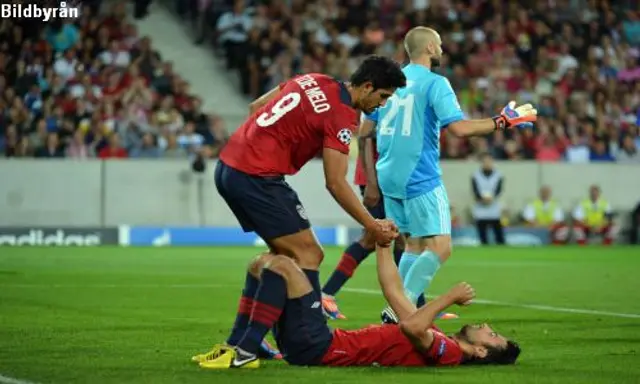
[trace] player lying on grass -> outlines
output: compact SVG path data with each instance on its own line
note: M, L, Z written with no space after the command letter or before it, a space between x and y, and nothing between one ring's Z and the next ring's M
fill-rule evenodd
M461 283L453 287L450 291L417 310L412 302L405 296L401 279L389 248L377 247L378 277L385 297L398 316L399 324L372 325L358 330L329 329L321 307L321 292L314 289L309 280L297 264L289 258L279 255L265 254L260 256L250 265L249 275L262 280L262 287L272 292L270 306L266 307L255 303L251 313L250 323L270 323L270 318L279 317L274 332L278 346L289 364L307 366L399 366L406 367L472 364L514 364L521 351L517 344L500 335L487 324L464 325L456 335L447 336L432 324L437 314L454 304L469 305L476 294L470 285ZM244 368L259 368L259 359L237 347L218 345L208 354L194 356L192 360L197 361L202 368L213 369Z

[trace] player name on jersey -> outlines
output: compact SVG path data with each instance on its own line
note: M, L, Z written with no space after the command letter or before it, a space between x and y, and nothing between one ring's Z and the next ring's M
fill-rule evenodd
M294 80L303 90L313 108L314 112L319 113L323 113L330 110L332 108L328 102L326 94L321 90L319 85L313 77L309 75L304 75L299 77L294 79Z
M309 161L326 148L333 149L348 155L351 136L357 122L357 115L351 104L351 97L345 85L326 75L320 74L307 74L290 79L279 85L279 91L244 122L240 128L232 135L220 154L220 160L230 167L250 175L271 177L295 174Z

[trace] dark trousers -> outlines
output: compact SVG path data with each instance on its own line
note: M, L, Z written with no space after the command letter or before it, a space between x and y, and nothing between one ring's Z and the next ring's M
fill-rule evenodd
M640 227L640 204L638 204L631 214L630 242L632 244L638 244L639 239Z
M493 220L476 220L476 226L478 231L478 235L482 244L487 246L488 242L488 233L489 227L493 228L495 239L497 244L504 245L505 243L504 229L499 219Z
M137 19L142 18L147 15L149 5L150 5L152 0L134 0L134 17Z
M248 44L245 42L239 43L227 41L224 46L227 60L227 69L235 69L238 71L240 79L242 91L245 94L249 94L250 90L250 76L247 58L247 54Z

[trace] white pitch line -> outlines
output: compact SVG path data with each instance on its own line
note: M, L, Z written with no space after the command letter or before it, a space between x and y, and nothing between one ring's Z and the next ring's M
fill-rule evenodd
M0 374L0 383L5 384L37 384L37 383L15 378L10 377Z
M78 289L103 288L113 288L117 289L132 288L165 288L188 289L223 288L235 287L235 285L223 284L0 284L0 288L74 288ZM550 312L595 315L623 318L640 319L640 314L612 312L582 308L572 308L533 304L524 304L482 299L475 299L474 302L478 304L530 309ZM344 288L343 290L347 292L358 293L372 295L381 295L380 290L361 288Z
M640 319L640 314L622 313L578 308L571 308L532 304L522 304L480 299L475 299L473 303L488 305L512 307L537 310L543 311L563 313L583 314L590 315L596 315L612 317L625 318ZM380 290L357 288L344 288L343 290L348 292L375 295L381 295Z

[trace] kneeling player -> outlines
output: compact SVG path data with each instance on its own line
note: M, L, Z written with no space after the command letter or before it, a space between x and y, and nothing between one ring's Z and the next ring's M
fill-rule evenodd
M362 62L347 84L318 73L297 76L283 83L251 104L252 114L230 138L221 153L215 172L216 187L245 232L256 232L268 245L272 253L292 257L307 275L315 289L320 290L319 267L324 257L324 253L313 232L304 208L296 193L285 180L285 176L293 175L318 154L322 154L326 187L341 207L372 234L378 243L388 243L397 237L397 229L392 223L375 220L360 202L346 180L349 148L352 133L358 123L356 110L370 112L386 102L396 88L406 85L406 78L396 62L380 56L370 56ZM244 350L257 355L264 335L271 326L253 330L252 337L237 344ZM226 342L234 345L239 340L231 335Z
M250 267L250 274L257 279L259 270L263 288L268 289L270 304L266 306L259 304L265 301L256 300L251 315L250 323L267 325L271 317L278 316L279 320L274 330L278 346L284 354L285 360L292 365L341 366L401 366L405 367L471 364L514 364L520 352L518 345L500 335L487 324L464 325L456 335L447 336L432 324L437 314L453 304L468 305L475 296L474 290L466 283L458 284L446 294L439 297L417 310L404 294L402 282L389 249L378 247L377 252L378 276L385 297L399 317L399 324L372 325L363 329L351 331L337 329L333 331L329 329L320 304L321 294L314 290L310 282L298 265L290 259L283 256L266 254L258 258ZM246 368L259 368L259 359L239 349L220 344L211 353L195 357L201 367L211 369Z

